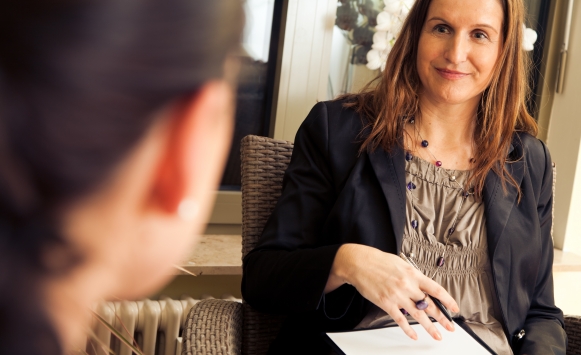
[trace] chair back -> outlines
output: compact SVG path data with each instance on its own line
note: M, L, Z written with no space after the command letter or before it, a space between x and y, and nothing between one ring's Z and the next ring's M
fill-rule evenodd
M263 229L281 194L283 176L292 155L293 146L291 142L250 135L242 138L241 149L242 203L242 254L243 258L254 248L262 233ZM284 317L271 315L258 312L243 301L243 325L242 354L256 355L265 354L278 333Z

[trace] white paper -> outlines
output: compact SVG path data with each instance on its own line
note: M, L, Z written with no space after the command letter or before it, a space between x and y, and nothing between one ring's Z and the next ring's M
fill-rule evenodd
M490 353L469 334L455 322L455 331L449 332L438 323L434 324L442 336L442 340L438 341L432 338L422 326L418 324L411 325L418 335L418 340L414 340L408 337L399 326L369 330L362 330L327 334L346 355L387 355L396 355L400 354L411 355L435 354L456 355L490 355Z

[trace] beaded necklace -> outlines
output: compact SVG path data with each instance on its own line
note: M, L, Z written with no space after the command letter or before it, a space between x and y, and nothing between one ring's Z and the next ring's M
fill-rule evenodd
M460 201L453 220L451 228L446 233L446 238L442 254L436 259L436 269L430 277L432 280L437 272L445 263L445 259L447 248L449 244L451 235L455 232L455 228L459 219L459 214L464 202L469 196L474 194L473 188L466 189L456 180L456 176L448 174L445 168L441 170L448 176L450 180L458 186ZM435 161L434 165L440 169L443 163L435 157L428 147L429 145L428 141L422 138L415 125L415 119L412 118L407 122L414 125L414 130L421 141L421 146L426 149ZM417 186L411 181L405 186L410 195L410 199L412 206L412 214L415 209L414 206L414 199L416 198L413 193ZM419 238L419 232L417 231L419 224L417 220L412 219L411 224L412 229L415 231L417 237ZM410 161L414 158L408 145L405 156L406 161ZM414 257L413 253L409 255L412 260Z

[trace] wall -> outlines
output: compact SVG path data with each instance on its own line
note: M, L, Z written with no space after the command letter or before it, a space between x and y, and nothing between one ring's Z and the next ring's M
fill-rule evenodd
M547 143L553 159L557 165L557 180L555 200L554 241L557 248L576 253L581 255L581 157L580 153L581 145L581 125L579 99L581 92L581 67L577 63L581 63L581 7L578 1L574 5L568 56L565 69L566 73L563 93L555 94L555 81L547 83L553 94L553 100L547 139ZM550 54L553 58L559 55L564 23L564 15L561 21L555 21L561 36L553 39L552 47L555 47ZM561 1L559 5L562 11L567 5L567 1ZM550 69L556 71L556 66Z
M294 141L296 131L314 104L327 98L327 89L333 29L337 4L337 0L289 0L287 11L285 34L276 112L276 119L272 133L274 138Z

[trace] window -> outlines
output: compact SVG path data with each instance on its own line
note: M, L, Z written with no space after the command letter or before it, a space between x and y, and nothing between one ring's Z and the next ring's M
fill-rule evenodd
M243 36L243 52L240 56L241 66L238 81L234 136L228 160L221 184L221 191L240 191L240 142L243 137L250 134L267 136L269 131L270 111L272 105L275 67L276 59L276 50L270 58L271 48L277 48L278 36L271 36L271 32L278 33L280 25L280 13L275 17L275 2L282 3L278 0L247 0L245 4L246 24Z

